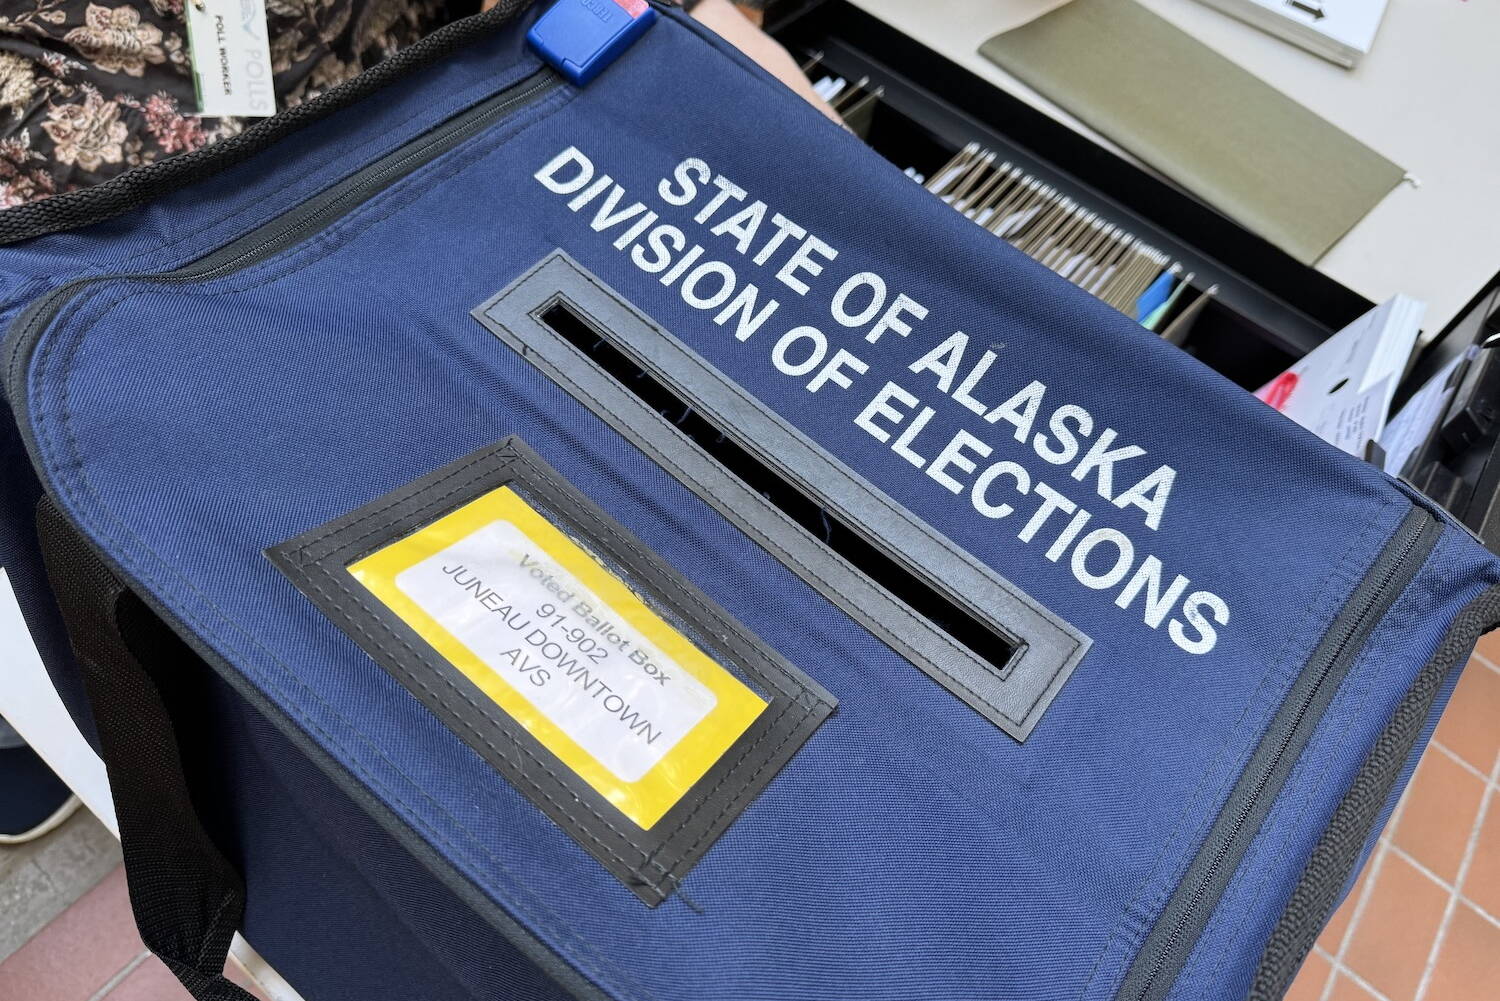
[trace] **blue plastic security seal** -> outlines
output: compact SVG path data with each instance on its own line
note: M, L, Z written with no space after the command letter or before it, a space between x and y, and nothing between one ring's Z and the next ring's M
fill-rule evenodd
M559 0L531 28L527 36L529 44L567 79L579 87L587 84L606 68L653 24L658 12L644 0Z

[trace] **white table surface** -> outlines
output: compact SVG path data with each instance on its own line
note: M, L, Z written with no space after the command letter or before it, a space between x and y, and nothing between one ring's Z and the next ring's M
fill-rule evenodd
M71 788L108 829L118 837L118 829L104 765L75 726L56 693L22 619L4 570L0 567L0 713ZM249 975L269 1001L302 1001L300 995L263 960L243 938L237 934L231 947L231 956Z
M1139 0L1144 4L1405 168L1420 184L1402 183L1317 264L1319 271L1377 303L1401 291L1428 302L1428 330L1440 329L1500 268L1500 61L1494 48L1500 36L1500 3L1495 0L1391 0L1373 49L1356 70L1346 70L1193 0ZM977 53L978 46L1011 17L1004 3L988 0L853 0L857 5L938 52L1097 141L1102 137Z

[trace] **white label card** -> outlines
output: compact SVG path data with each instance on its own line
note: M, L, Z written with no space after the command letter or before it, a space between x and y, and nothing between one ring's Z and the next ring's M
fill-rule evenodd
M502 521L491 524L398 575L398 587L589 754L624 781L635 782L655 766L716 707L716 696L571 572L553 560L514 524Z
M212 117L268 117L277 113L268 40L265 0L183 0L200 115Z
M770 704L648 605L643 594L509 487L501 486L345 567L346 571L477 690L469 704L479 709L481 695L533 737L550 755L644 830L651 830L734 746Z

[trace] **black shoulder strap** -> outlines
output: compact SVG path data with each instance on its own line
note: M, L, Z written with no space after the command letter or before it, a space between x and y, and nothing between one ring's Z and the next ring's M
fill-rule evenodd
M245 892L242 877L211 840L192 803L175 727L163 695L189 672L208 668L114 573L45 496L38 506L37 523L43 558L84 678L112 791L121 837L132 909L143 942L163 961L197 1001L255 1001L254 997L222 975L229 948L244 914Z

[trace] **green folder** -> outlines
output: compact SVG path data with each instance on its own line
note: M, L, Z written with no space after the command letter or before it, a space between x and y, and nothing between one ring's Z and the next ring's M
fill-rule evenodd
M1077 0L983 44L979 52L1211 205L1308 265L1316 261L1404 178L1403 169L1157 15L1129 0Z

